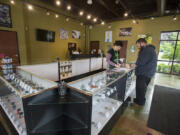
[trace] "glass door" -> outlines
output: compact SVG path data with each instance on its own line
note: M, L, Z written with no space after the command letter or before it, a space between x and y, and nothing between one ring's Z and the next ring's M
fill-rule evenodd
M158 59L157 73L158 72L171 74L175 74L180 75L180 31L176 31L174 32L163 32L161 33L160 44Z

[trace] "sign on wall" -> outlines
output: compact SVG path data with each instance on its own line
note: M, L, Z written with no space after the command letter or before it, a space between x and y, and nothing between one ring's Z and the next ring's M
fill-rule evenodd
M8 27L12 27L12 24L10 10L10 6L5 4L1 4L0 2L0 26Z
M60 29L60 39L62 39L67 40L68 38L68 30L61 28Z
M72 38L76 39L80 39L81 34L80 31L74 30L72 30Z
M112 31L106 31L105 34L105 42L112 42Z
M132 28L130 27L128 28L120 28L119 36L131 36L132 34Z
M150 34L142 34L138 35L138 38L145 38L148 44L152 44L152 35Z

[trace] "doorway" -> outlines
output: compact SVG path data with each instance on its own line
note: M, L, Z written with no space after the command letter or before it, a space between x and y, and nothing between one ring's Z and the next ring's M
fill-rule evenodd
M13 59L13 64L17 66L18 65L20 65L19 52L18 45L17 36L17 32L11 31L6 31L0 30L0 53L2 57L4 56L8 56Z
M180 75L180 31L172 31L168 32L161 32L160 43L159 49L158 60L157 72L165 73L170 74Z
M122 43L123 45L121 49L120 50L120 58L124 58L125 62L126 60L126 56L127 58L126 54L127 56L127 49L128 41L124 40L121 41L122 40L120 40Z
M89 51L90 55L93 50L94 53L92 54L98 54L99 46L99 41L90 41L90 53Z

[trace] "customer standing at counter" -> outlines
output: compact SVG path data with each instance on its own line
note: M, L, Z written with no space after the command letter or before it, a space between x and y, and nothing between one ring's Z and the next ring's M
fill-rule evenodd
M107 62L109 66L109 69L118 68L120 67L119 61L120 57L120 52L119 52L121 48L123 45L121 41L116 41L114 44L113 48L110 49L107 54L106 59Z
M134 100L135 104L138 105L144 105L146 100L145 97L146 92L147 88L148 85L151 79L154 75L156 70L157 62L157 58L155 50L155 46L151 45L148 45L146 40L143 38L141 38L136 41L136 45L139 50L139 53L138 58L136 62L135 75L136 73L136 98Z

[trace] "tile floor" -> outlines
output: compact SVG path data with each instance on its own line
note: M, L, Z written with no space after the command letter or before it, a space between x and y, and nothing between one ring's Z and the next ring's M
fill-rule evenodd
M154 90L154 86L155 84L167 86L180 89L180 77L178 76L168 75L166 74L156 73L155 77L152 80L148 88L146 95L146 104L142 107L136 108L138 107L133 107L129 105L126 109L124 113L120 118L112 130L110 134L111 135L147 135L147 133L151 133L153 135L164 135L152 129L151 129L146 126L149 114L151 103L152 98Z

